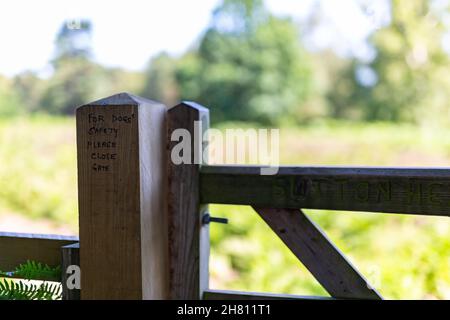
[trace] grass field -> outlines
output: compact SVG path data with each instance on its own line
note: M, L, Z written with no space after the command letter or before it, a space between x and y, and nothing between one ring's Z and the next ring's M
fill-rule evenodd
M362 213L319 211L307 210L308 215L321 226L338 246L386 298L450 298L450 219L444 218ZM0 120L0 219L9 216L24 216L30 219L52 221L56 230L61 227L77 232L77 206L75 124L74 119L41 117L11 120ZM316 124L306 127L281 129L281 164L299 164L421 166L450 166L450 132L419 128L405 125L330 122ZM325 295L324 291L254 212L249 207L213 205L211 210L214 215L229 217L229 225L211 224L211 283L214 288L306 294Z

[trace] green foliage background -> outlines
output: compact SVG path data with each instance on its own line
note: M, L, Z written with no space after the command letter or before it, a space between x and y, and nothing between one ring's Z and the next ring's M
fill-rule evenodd
M354 264L375 284L382 294L389 298L450 298L450 225L448 218L322 211L308 211L309 216L322 227L341 250L349 256ZM38 116L0 122L0 160L0 217L11 213L24 214L32 218L49 218L77 230L75 119ZM281 128L281 159L283 164L412 165L450 165L450 133L446 131L431 131L408 125L394 125L385 123L363 124L335 121L300 127ZM211 224L211 285L216 288L322 295L326 294L305 269L256 214L249 207L212 205L212 215L229 217L229 225ZM240 125L224 123L218 128L225 128Z
M268 125L299 125L318 120L333 118L360 121L384 121L445 126L449 124L450 110L447 102L450 98L449 56L450 2L434 0L386 0L390 7L390 21L373 28L365 42L374 53L363 57L352 54L341 55L332 49L311 49L306 44L317 29L328 22L319 5L313 11L310 18L300 21L274 15L266 8L262 0L224 0L212 14L210 24L186 52L178 57L163 52L150 59L148 66L143 72L132 72L118 68L108 68L96 63L91 53L93 22L82 21L80 29L72 29L62 25L55 39L56 49L49 66L53 70L48 78L41 78L29 70L9 79L0 76L0 116L13 116L24 112L73 115L75 106L125 90L161 101L171 106L181 100L195 100L211 108L212 123L227 121L250 121ZM370 1L354 0L363 12L370 11Z
M450 162L450 134L447 129L450 122L450 57L444 46L449 30L450 1L422 0L390 0L391 20L372 32L366 42L375 52L371 59L362 59L352 55L341 55L330 49L312 50L304 44L316 27L326 22L319 5L309 21L300 22L270 13L261 0L224 0L213 13L208 27L183 55L173 56L164 52L150 59L147 69L139 73L105 66L96 63L91 54L91 33L96 24L83 20L80 29L72 30L63 25L56 36L56 50L50 65L52 71L46 79L29 70L9 79L0 75L0 216L14 213L33 218L46 218L77 230L75 123L71 116L78 105L126 90L173 106L180 100L194 100L209 107L214 126L225 127L273 126L281 128L281 159L283 164L448 166ZM320 224L336 243L388 298L450 298L450 224L447 218L422 217L360 213L306 212ZM220 288L305 294L326 294L249 207L212 206L212 213L230 217L230 225L211 225L212 252L211 269L213 287ZM364 11L370 5L364 0L355 0Z

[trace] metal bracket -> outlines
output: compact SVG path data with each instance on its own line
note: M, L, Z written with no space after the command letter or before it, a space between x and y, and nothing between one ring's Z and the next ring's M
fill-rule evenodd
M219 223L224 224L228 224L228 220L227 218L211 217L209 213L205 213L202 218L202 223L203 225L208 224L211 222Z

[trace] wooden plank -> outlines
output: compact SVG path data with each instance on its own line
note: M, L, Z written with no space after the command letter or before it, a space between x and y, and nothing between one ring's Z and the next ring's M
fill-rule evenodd
M256 292L231 291L229 290L205 290L203 298L206 300L336 300L330 297L310 296L305 296L285 294L264 293Z
M0 270L5 271L12 271L20 264L24 263L28 260L33 260L54 267L60 265L61 260L59 248L62 246L78 241L78 237L72 236L54 235L5 232L0 232Z
M79 243L68 245L61 248L62 261L61 266L62 275L61 279L62 287L62 300L80 300L80 289L74 288L70 288L67 286L67 282L70 275L67 271L70 266L80 266Z
M201 139L203 134L209 126L209 110L199 105L191 102L184 102L168 110L169 134L170 140L168 144L168 151L172 159L169 163L169 190L168 195L169 217L170 286L170 299L200 299L204 290L208 288L209 273L208 269L209 259L209 225L202 225L202 216L207 212L207 206L202 206L199 201L199 179L200 165L203 159L203 150L204 146ZM184 149L184 155L188 155L189 160L179 164L173 159L183 153L177 148L183 140L190 150ZM182 138L177 128L188 135ZM196 126L195 121L202 121Z
M167 139L166 116L166 107L158 102L148 100L125 93L121 93L80 107L76 111L77 125L78 173L80 245L82 299L155 299L166 298L168 294L168 260L166 188L167 184L166 163L166 143Z
M450 216L450 168L429 169L425 168L400 168L328 167L280 167L277 175L260 175L260 166L203 166L201 173L201 202L206 203L239 204L252 205L262 207L323 209L414 214Z
M254 208L263 219L328 292L332 297L344 299L381 299L381 296L373 289L359 272L333 244L314 222L309 219L301 210L291 209Z
M70 236L35 234L16 233L6 232L0 232L0 271L12 271L19 265L24 263L28 260L32 260L55 267L61 264L61 257L60 248L65 245L78 241L78 237Z

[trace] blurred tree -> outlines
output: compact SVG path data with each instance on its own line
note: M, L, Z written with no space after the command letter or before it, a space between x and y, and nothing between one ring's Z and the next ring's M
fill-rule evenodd
M343 58L339 56L332 50L328 49L323 51L315 52L312 56L312 68L314 71L314 90L311 98L307 102L306 106L313 104L315 110L314 114L321 117L342 118L361 118L361 113L358 105L354 105L355 99L351 95L355 90L348 85L353 85L353 75L352 60Z
M378 80L377 84L371 88L369 107L365 116L369 119L375 118L391 120L413 120L421 118L423 108L428 112L435 108L440 108L433 103L446 103L446 100L434 101L436 96L440 91L445 90L448 97L450 87L442 81L441 77L448 72L449 62L448 56L443 49L442 44L443 36L445 31L442 18L442 11L433 5L433 1L424 0L408 1L392 0L392 22L390 26L381 30L374 35L372 41L379 54L370 66L376 73Z
M61 27L56 39L56 46L55 55L52 61L53 72L49 79L42 79L31 72L25 72L15 77L14 84L21 102L28 112L44 111L53 114L61 114L72 115L76 107L90 101L122 91L141 92L143 79L142 73L125 71L117 68L106 68L96 63L91 60L91 46L90 42L92 27L90 21L82 21L78 24L66 22Z
M35 73L30 71L26 71L14 77L14 87L17 92L20 99L21 103L26 111L30 113L38 111L40 108L40 101L43 91L45 88L45 81L38 77Z
M88 58L91 56L91 43L92 23L88 20L75 20L71 21L65 21L58 32L56 39L56 52L54 61L57 61L61 59L81 57Z
M75 108L93 99L97 86L101 85L99 82L99 74L102 70L101 68L90 61L82 57L76 57L71 59L67 58L62 60L58 60L58 65L52 77L48 80L48 84L41 97L40 102L41 109L54 114L60 114L73 115Z
M14 88L12 82L8 79L0 76L0 118L4 117L8 117L15 116L22 113L24 111L23 106L20 102L19 94Z
M212 24L215 29L238 35L243 34L251 37L258 27L266 22L269 16L268 12L264 6L263 0L223 0L222 4L217 7L213 12L213 19Z
M378 52L375 59L369 63L365 64L355 60L351 63L349 68L341 71L341 80L337 83L336 90L330 93L330 101L335 115L348 117L358 109L361 117L366 120L411 121L422 122L427 120L448 119L450 115L450 109L447 104L450 97L450 79L446 76L450 64L449 57L442 45L446 30L444 22L444 15L449 13L448 2L421 0L411 1L391 0L391 23L374 33L370 38L370 42Z
M103 97L124 91L134 93L138 93L142 92L145 81L145 74L142 72L134 72L126 70L119 68L107 68L101 67L101 69L98 73L98 80L95 90L94 94L96 98Z
M68 21L64 23L57 34L55 56L52 62L54 73L49 80L46 88L42 94L40 101L40 105L42 109L50 113L73 114L75 107L93 99L97 87L102 85L99 81L101 76L102 68L94 63L90 60L91 52L91 38L92 26L89 21L84 20L80 21Z
M300 45L297 27L291 20L274 17L265 10L262 1L258 0L239 1L235 0L226 0L214 12L211 27L205 32L197 51L189 53L180 60L176 73L180 94L184 98L198 100L212 108L212 121L233 120L248 120L271 124L285 117L291 116L305 101L310 91L311 77L307 55Z
M177 61L166 53L162 52L151 60L145 76L145 84L141 94L142 96L163 102L166 106L172 106L176 104L179 99L178 87L175 74L177 65Z

